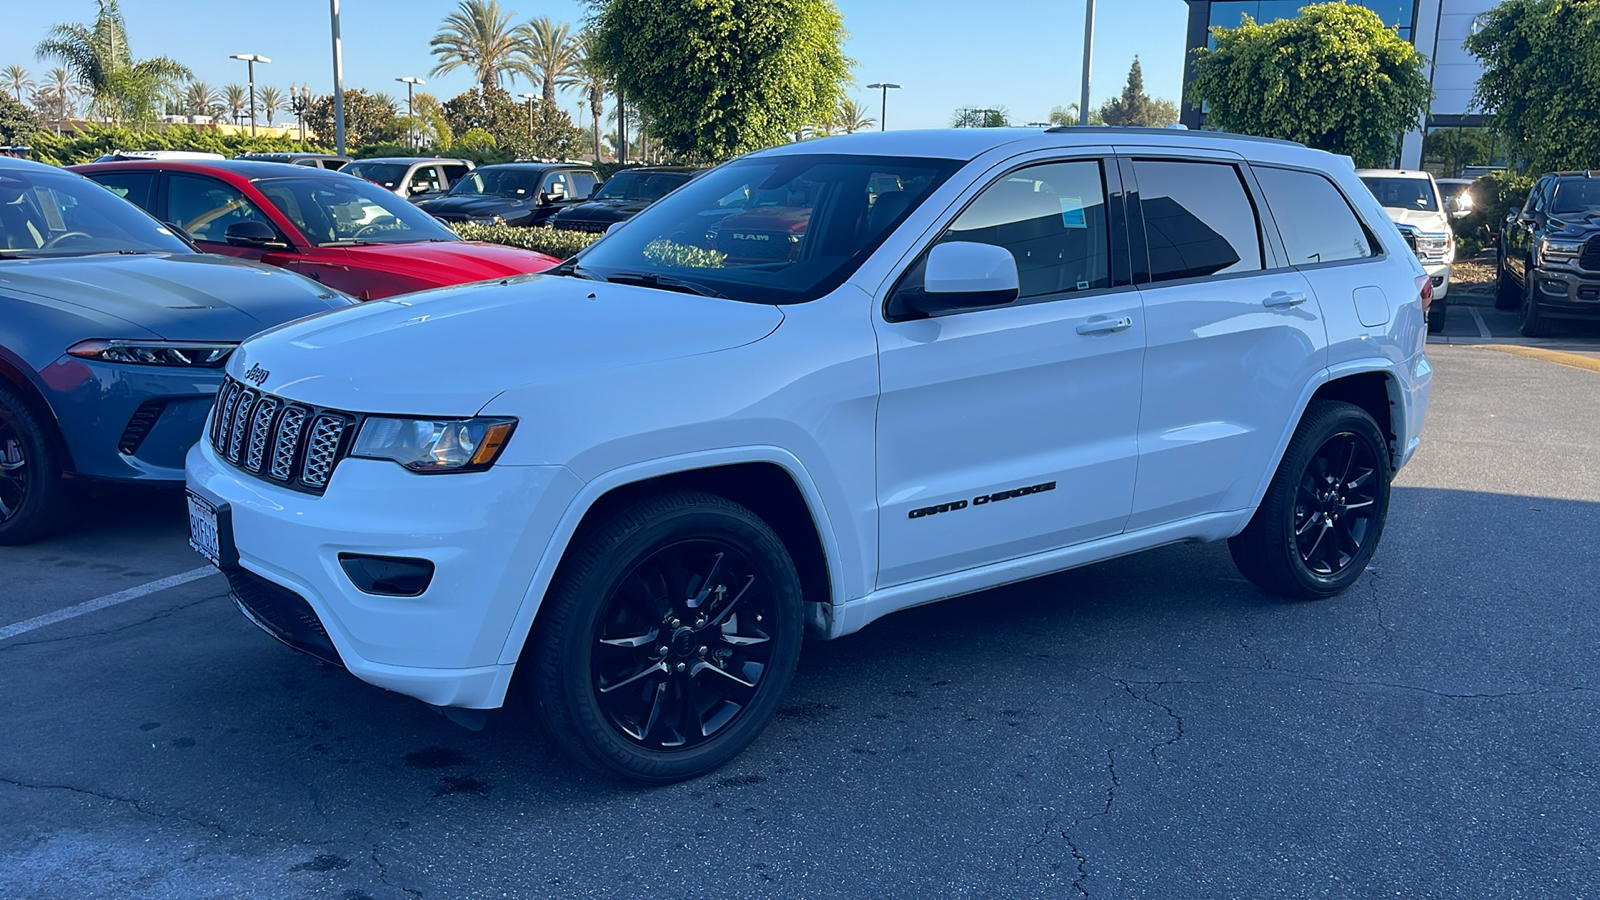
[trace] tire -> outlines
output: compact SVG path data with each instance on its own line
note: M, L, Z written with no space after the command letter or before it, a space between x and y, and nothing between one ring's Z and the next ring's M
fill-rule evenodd
M1443 332L1445 324L1447 311L1449 305L1447 300L1433 302L1427 313L1427 329L1429 334L1438 334Z
M1537 303L1535 282L1531 268L1524 282L1520 311L1520 334L1525 337L1535 338L1549 336L1552 330L1553 322L1549 317L1542 314Z
M1494 306L1497 310L1508 311L1518 309L1523 294L1507 271L1504 260L1500 259L1497 268L1497 288Z
M786 547L767 524L745 507L709 493L679 492L648 498L579 533L561 566L523 656L534 666L525 682L550 738L583 764L608 774L641 783L662 784L695 777L717 768L744 750L770 722L798 664L803 629L800 579Z
M1228 541L1234 564L1245 577L1266 590L1292 598L1322 599L1342 592L1360 577L1380 541L1389 506L1391 469L1388 444L1372 417L1360 408L1344 402L1320 400L1310 404L1259 507L1244 531ZM1332 473L1344 459L1339 477Z
M8 386L0 384L0 545L16 545L34 541L56 530L65 521L67 502L60 453L48 426L38 418L17 392Z

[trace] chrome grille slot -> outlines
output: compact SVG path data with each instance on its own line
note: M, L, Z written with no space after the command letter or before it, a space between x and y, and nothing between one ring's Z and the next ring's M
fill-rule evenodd
M287 482L290 478L306 413L302 408L291 406L285 410L280 420L276 435L270 472L270 477L278 481Z
M346 423L343 418L324 414L317 417L313 423L300 479L308 486L314 488L325 488L335 463Z
M252 416L248 446L245 456L244 468L253 473L261 472L264 461L271 424L280 402L271 396L263 396L257 405Z
M233 413L225 456L231 462L239 463L247 433L250 413L259 394L246 388L241 394Z
M219 400L212 418L212 445L219 452L225 452L225 437L228 432L228 424L231 420L233 410L242 389L238 383L228 378L219 392Z

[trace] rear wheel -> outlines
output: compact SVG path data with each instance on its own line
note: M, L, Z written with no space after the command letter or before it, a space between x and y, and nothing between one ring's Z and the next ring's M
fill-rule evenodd
M1266 590L1299 599L1319 599L1342 592L1357 580L1374 554L1385 523L1390 495L1390 467L1387 442L1371 416L1351 403L1316 400L1307 410L1260 505L1245 531L1228 541L1230 552L1241 573Z
M1427 326L1429 334L1440 334L1444 329L1448 306L1448 300L1436 300L1430 306L1427 313Z
M65 494L60 456L46 426L9 386L0 385L0 545L21 544L43 537L59 526L65 515Z
M1546 337L1552 332L1552 320L1540 311L1537 301L1537 288L1531 267L1524 281L1520 313L1520 333L1525 337Z
M551 590L524 658L535 666L528 683L550 737L581 762L613 775L645 783L666 783L705 774L744 750L768 724L792 677L801 647L802 616L800 580L786 548L768 525L748 509L721 497L682 491L649 499L621 511L577 538Z

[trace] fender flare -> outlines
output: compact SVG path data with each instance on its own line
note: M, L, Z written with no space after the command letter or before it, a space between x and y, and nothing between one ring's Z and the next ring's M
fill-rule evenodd
M817 528L830 580L832 611L842 606L843 563L837 539L823 496L805 465L789 451L775 446L753 445L676 455L613 469L586 482L570 502L547 543L509 631L498 660L500 665L514 665L518 660L545 596L580 524L599 499L618 488L656 477L737 464L762 463L777 465L794 480Z

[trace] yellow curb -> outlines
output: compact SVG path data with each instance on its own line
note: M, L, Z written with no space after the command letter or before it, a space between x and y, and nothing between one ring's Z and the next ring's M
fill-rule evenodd
M1485 344L1479 346L1484 349L1560 364L1593 372L1600 373L1600 360L1582 355L1534 347L1504 344Z

